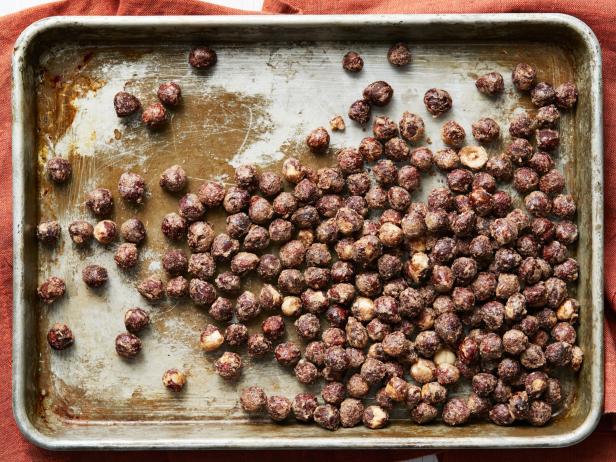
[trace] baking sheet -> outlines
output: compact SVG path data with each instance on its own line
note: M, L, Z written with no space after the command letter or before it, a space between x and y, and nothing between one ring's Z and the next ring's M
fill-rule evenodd
M210 320L204 309L185 302L166 301L150 308L152 327L143 335L144 349L137 361L124 362L114 352L114 337L123 330L123 312L131 306L147 306L133 286L142 276L163 275L159 255L172 245L163 238L159 226L163 215L177 209L177 197L160 191L157 175L170 164L181 163L190 177L189 189L195 191L203 180L214 179L228 183L234 167L246 161L277 172L284 157L294 156L315 167L335 164L335 148L357 145L366 132L347 119L347 130L332 133L332 149L324 156L309 154L303 141L308 132L338 114L343 115L369 82L386 79L396 91L391 104L373 111L398 120L404 110L419 113L425 120L429 148L440 149L439 127L447 120L457 120L470 133L470 124L482 116L497 119L506 142L508 121L516 111L532 109L529 98L514 91L507 76L518 61L532 62L539 70L539 80L557 83L575 79L580 87L580 102L576 112L564 113L560 123L561 148L557 158L567 177L567 187L579 199L580 248L593 241L592 252L578 254L583 271L578 296L586 307L599 303L590 283L597 244L591 236L596 203L586 209L582 206L591 199L590 165L581 158L579 148L589 142L584 109L594 112L592 87L595 68L586 68L568 44L535 39L474 41L416 41L412 43L413 64L404 70L391 67L385 58L390 41L360 39L351 35L345 40L243 42L239 25L238 38L213 41L219 61L211 71L196 72L187 65L187 43L126 43L114 39L93 44L61 41L41 49L31 69L36 132L31 133L35 164L36 204L21 204L32 212L22 230L30 260L23 259L41 280L53 274L66 280L68 297L48 308L30 299L36 351L38 360L29 379L35 405L28 413L32 425L49 440L78 445L92 433L97 445L112 445L110 427L130 426L139 430L113 446L142 445L149 431L173 438L170 423L191 429L178 438L189 446L218 446L204 426L226 424L218 442L231 437L230 447L242 446L259 434L282 443L287 436L299 446L312 446L307 437L326 438L329 446L356 445L369 434L375 445L431 445L437 442L463 446L488 435L494 438L511 437L520 444L533 445L533 437L567 434L597 406L596 371L583 370L580 380L566 380L568 408L553 425L541 429L503 428L476 423L457 430L440 425L421 427L411 424L401 410L390 428L373 434L363 428L343 429L332 435L319 428L291 424L280 427L263 419L259 426L239 409L237 401L240 388L254 384L262 385L268 394L283 394L291 398L304 388L271 357L253 362L246 354L243 378L233 385L223 381L213 372L213 363L220 353L205 354L198 349L199 332ZM108 187L116 196L113 218L118 224L135 215L145 223L148 233L137 271L122 273L113 262L114 245L75 249L66 230L72 220L84 218L95 222L84 207L86 192L97 187ZM182 85L184 100L165 131L149 132L135 119L124 121L114 116L113 95L123 89L137 95L144 105L155 100L159 83L174 79ZM144 205L136 208L123 203L116 192L118 176L129 169L145 176L149 195ZM73 180L64 188L51 185L43 174L44 162L52 154L70 158L74 168ZM58 219L64 231L62 244L53 251L37 247L33 237L34 225L41 219ZM454 101L453 109L443 118L431 119L422 104L423 93L430 87L447 88ZM57 321L68 323L77 337L74 347L62 352L49 351L45 338L49 326ZM506 93L496 100L477 93L474 78L491 70L506 75ZM88 289L81 281L81 268L95 262L110 270L110 282L101 292ZM172 366L188 371L188 387L177 396L161 387L162 372ZM598 327L593 315L583 313L579 339L591 359L600 345L592 344ZM341 71L341 58L350 48L364 57L365 69L355 76ZM445 178L439 174L424 178L421 191L412 196L417 201ZM207 214L217 231L224 230L223 214ZM487 146L491 156L501 152L503 142ZM258 282L248 279L243 287L256 291ZM287 325L288 338L295 339L294 327ZM260 322L251 322L249 331L259 330Z

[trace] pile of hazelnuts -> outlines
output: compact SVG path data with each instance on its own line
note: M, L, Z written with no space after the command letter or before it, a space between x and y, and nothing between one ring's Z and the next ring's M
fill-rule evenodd
M555 88L544 82L536 83L536 70L530 64L517 64L511 78L518 92L529 92L537 114L517 114L508 128L512 139L501 154L490 157L484 146L500 137L500 125L491 117L478 120L470 128L477 145L466 145L466 130L453 120L442 124L441 139L447 147L434 151L418 144L426 137L422 116L405 111L398 124L385 115L373 117L373 136L364 138L357 148L341 148L336 153L336 166L315 170L290 157L283 162L281 175L246 164L237 168L233 187L209 180L179 200L179 210L165 215L160 228L169 241L187 241L191 254L175 249L166 252L161 262L169 277L166 283L154 276L142 280L136 288L148 302L187 297L196 305L206 308L213 321L201 333L200 346L206 353L229 347L214 363L215 370L224 380L235 381L242 375L243 360L237 350L244 347L251 359L265 358L272 354L280 366L292 369L299 383L308 385L323 380L322 405L314 393L301 393L293 398L267 394L259 385L244 388L239 399L242 409L251 414L267 413L273 421L285 421L292 413L297 421L312 422L330 430L362 424L371 429L386 427L394 406L406 407L413 422L422 426L439 418L451 427L485 419L502 426L525 422L535 426L545 425L565 400L555 371L565 368L580 370L584 352L575 344L579 302L568 295L568 286L578 279L579 265L566 248L577 241L576 205L551 157L559 144L557 126L561 110L573 109L578 98L575 85L567 82ZM349 109L348 118L364 127L370 119L372 107L385 107L393 98L393 87L380 80L369 85ZM454 103L447 90L432 88L424 94L425 109L434 117L442 117ZM422 176L436 169L446 175L448 186L431 190L425 203L413 202L413 195L421 186ZM494 99L504 91L504 76L494 71L476 80L477 90ZM175 193L186 189L186 175L180 166L172 166L161 175L160 186ZM305 142L314 155L324 155L330 150L330 134L322 126L309 134ZM387 54L392 65L408 66L412 57L407 45L398 42ZM208 210L220 208L227 212L226 232L217 234L205 219ZM364 62L358 53L348 52L342 66L350 72L360 72ZM258 294L242 289L242 279L255 272L263 282ZM510 183L523 198L524 209L513 207L513 196L498 187ZM448 396L465 377L473 389L466 397ZM286 318L290 318L301 342L286 340ZM260 332L250 333L247 324L264 315Z

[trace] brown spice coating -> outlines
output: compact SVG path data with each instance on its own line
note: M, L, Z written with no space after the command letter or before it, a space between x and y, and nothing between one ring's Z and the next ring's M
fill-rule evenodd
M285 397L279 396L271 396L267 398L266 409L269 416L272 420L276 422L280 422L286 420L290 413L291 413L292 405L291 401Z
M60 226L57 221L45 221L47 222L42 222L37 225L36 234L38 240L43 244L49 246L54 246L57 242L60 237L61 231Z
M103 287L101 286L105 285L108 279L108 275L107 271L104 267L97 265L87 265L82 271L82 279L89 287L96 288Z

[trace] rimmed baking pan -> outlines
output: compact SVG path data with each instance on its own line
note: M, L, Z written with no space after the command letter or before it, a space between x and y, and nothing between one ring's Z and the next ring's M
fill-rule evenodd
M13 64L14 329L13 334L13 394L15 419L27 439L50 449L327 448L433 448L456 447L499 448L564 446L580 441L592 431L601 415L603 394L603 168L601 62L599 44L589 27L573 17L555 14L468 15L145 17L57 17L37 22L24 31L16 43ZM373 431L360 427L333 432L294 423L275 425L265 419L249 420L237 406L238 391L245 385L260 384L271 392L292 396L301 389L291 373L281 370L273 360L247 362L242 379L236 384L223 383L213 372L213 359L198 350L198 335L209 316L189 303L166 303L151 308L153 325L144 338L144 355L134 363L121 362L114 352L113 339L123 329L122 313L130 306L143 304L133 286L143 275L160 273L159 254L168 246L158 230L162 215L176 208L177 197L161 193L156 182L161 169L178 162L189 172L191 190L210 177L226 181L234 165L249 161L276 170L285 156L297 156L313 166L333 164L332 154L316 158L307 152L302 139L310 129L323 125L335 114L343 114L365 85L375 80L387 80L395 89L394 101L382 112L397 119L404 110L423 112L422 95L430 87L446 88L452 95L455 109L447 116L467 126L482 116L494 117L504 129L516 108L532 109L529 100L514 91L510 83L497 103L476 93L473 80L483 72L498 71L507 76L518 61L532 62L539 70L539 78L556 83L574 79L580 89L578 108L561 119L562 141L558 161L566 176L567 186L578 202L580 280L575 293L582 305L578 337L587 357L579 376L564 381L567 405L551 424L541 428L522 426L505 427L476 423L455 429L439 424L414 426L401 411L384 430ZM151 195L142 208L131 208L117 200L113 217L118 223L133 215L145 221L149 234L138 271L126 275L116 270L111 252L96 246L80 252L69 241L65 226L74 219L89 217L83 205L85 192L99 185L115 191L119 174L129 168L144 174ZM153 101L159 82L177 79L184 89L184 105L174 114L167 130L150 134L136 121L120 122L113 111L112 96L125 87L146 102ZM43 173L44 161L55 154L70 158L75 169L72 181L64 188L53 187ZM37 284L52 273L66 279L68 297L51 307L42 306L35 297ZM57 219L64 229L63 242L55 251L39 248L32 234L40 219ZM74 348L61 353L50 351L44 336L54 320L71 324L77 338ZM219 62L210 72L194 72L187 64L188 48L204 42L218 50ZM88 262L101 263L110 269L110 285L105 291L89 292L80 281L80 270ZM189 383L183 394L171 396L159 383L163 371L170 366L189 370ZM390 44L401 39L411 44L414 62L407 69L393 69L384 58ZM367 66L354 77L340 69L341 58L350 48L362 53ZM346 131L332 135L333 146L356 145L366 132L348 122ZM439 123L425 116L431 148L439 148ZM427 180L417 198L443 179L437 175ZM220 231L223 217L212 215L207 217ZM490 155L500 152L502 143L489 147Z

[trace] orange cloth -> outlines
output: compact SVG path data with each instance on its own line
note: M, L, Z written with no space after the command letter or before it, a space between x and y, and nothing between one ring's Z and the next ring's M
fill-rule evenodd
M217 459L223 457L231 462L256 459L256 453L238 452L212 452L82 453L55 453L42 450L25 441L17 429L12 416L10 391L11 373L11 358L10 354L12 313L11 184L11 120L10 116L11 56L14 42L21 31L34 21L53 15L209 15L242 14L246 12L190 0L65 0L29 9L0 18L0 101L5 109L0 116L0 202L0 339L6 347L0 350L0 380L3 385L0 394L0 424L4 434L0 450L0 461L123 461L146 460L155 462L166 461ZM438 13L559 12L573 15L584 21L594 30L602 46L605 101L616 102L616 2L609 0L590 2L579 0L453 0L446 2L439 0L288 0L265 0L263 10L267 13L292 14ZM606 352L606 412L616 412L616 259L611 258L616 252L616 194L605 194L605 239L606 305L614 311L608 313L605 332ZM600 429L584 442L573 448L559 450L491 451L480 453L487 459L524 461L553 459L563 462L578 460L616 461L616 440L610 432L613 427L611 416L605 416ZM339 452L282 451L271 453L258 453L264 458L275 461L325 459L333 462L356 459L374 462L409 459L421 455L413 451L381 451ZM605 149L605 179L614 178L616 173L616 112L611 105L604 105ZM449 451L438 456L446 462L476 460L478 451ZM610 184L606 182L606 191L610 191Z

